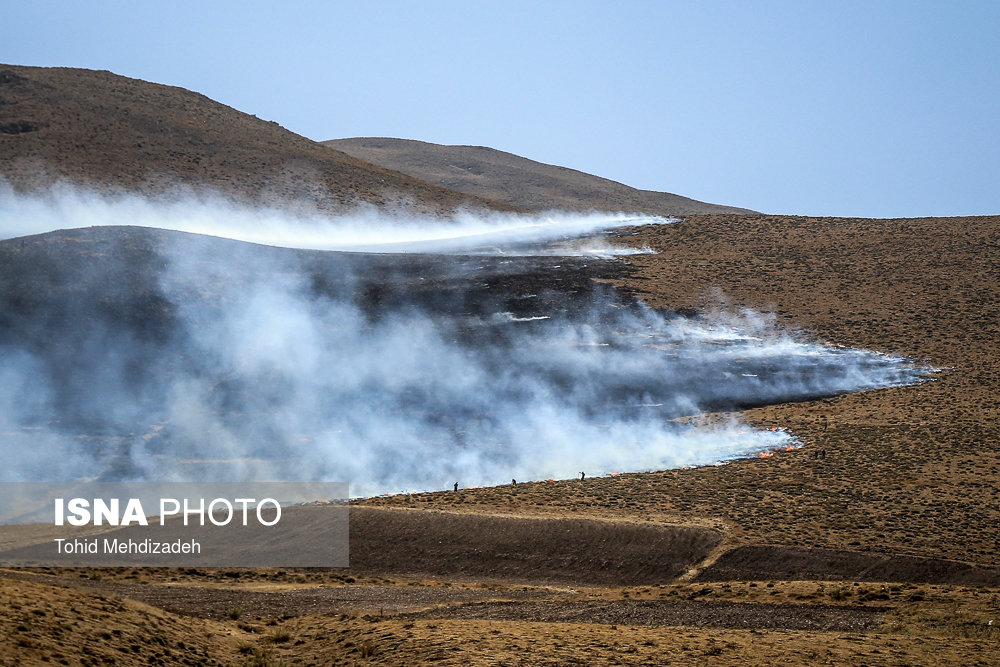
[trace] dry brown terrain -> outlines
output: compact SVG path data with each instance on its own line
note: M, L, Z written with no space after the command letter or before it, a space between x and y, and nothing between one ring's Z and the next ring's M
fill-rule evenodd
M704 213L750 213L745 209L708 203L669 193L641 190L610 180L568 168L542 163L491 148L476 146L448 146L412 140L379 137L338 139L321 143L359 158L459 192L533 210L553 210L635 212L651 213L665 216Z
M774 311L782 323L830 341L908 355L945 369L934 382L914 387L877 390L818 401L753 409L745 416L756 424L788 427L808 445L802 449L716 467L533 485L530 490L482 489L412 498L374 499L372 503L557 514L578 511L606 516L641 516L661 521L699 517L719 522L732 545L763 544L891 553L950 559L995 569L1000 561L1000 429L996 426L1000 409L1000 219L843 220L753 216L693 217L675 225L642 228L626 241L655 247L660 253L629 258L638 272L618 283L637 292L652 306L708 308L720 306L719 289L731 308L747 306Z
M750 215L693 215L671 226L639 228L619 242L651 246L659 254L630 257L631 270L606 276L659 308L751 307L774 312L781 323L829 341L910 355L942 369L934 383L749 410L744 417L758 425L788 427L806 443L804 448L715 467L371 499L355 505L355 562L350 570L65 569L0 571L0 665L83 664L547 665L1000 664L1000 409L1000 217L900 220L825 219ZM390 206L411 201L413 210L447 211L469 199L363 163L187 91L81 70L0 67L0 172L20 189L37 189L60 177L160 196L179 183L198 188L204 183L237 199L265 199L334 211L361 201ZM138 232L109 229L91 239L143 253ZM607 192L602 204L569 207L618 208ZM156 318L128 306L121 317ZM554 189L546 195L553 206L566 196ZM117 281L133 289L141 275ZM58 234L37 243L60 243Z
M946 369L933 383L748 411L750 421L788 426L807 443L802 449L718 467L374 499L363 504L450 512L414 520L419 536L398 540L398 519L355 526L359 549L385 549L377 558L357 559L354 570L286 572L143 570L51 570L49 575L11 573L0 586L7 603L0 653L33 664L85 658L94 665L110 655L121 665L216 660L224 664L621 664L625 665L692 664L998 664L1000 593L996 580L998 534L997 339L999 218L879 221L727 216L694 218L666 227L640 229L620 242L652 245L660 254L630 258L636 273L619 281L656 306L705 308L720 305L720 287L731 306L771 307L783 323L834 342L904 353ZM650 527L682 525L723 534L724 541L678 583L601 584L567 581L532 587L524 569L504 572L510 561L467 553L498 539L495 526L481 545L454 512L470 513L469 521L537 516L618 521ZM436 567L424 575L394 573L422 560ZM556 555L544 539L532 537L541 562ZM587 561L566 553L571 572L587 573ZM59 627L74 627L72 640Z
M126 78L106 71L0 65L0 176L19 190L38 190L59 181L87 185L103 192L129 191L152 197L172 196L185 191L220 193L239 201L289 207L307 212L337 213L365 203L411 213L447 213L459 208L512 208L439 187L329 149L270 122L242 112L185 89Z
M1000 594L995 590L923 585L865 585L822 582L730 582L709 587L688 584L619 588L534 588L404 579L357 579L329 572L125 570L65 571L57 578L47 574L0 572L0 664L79 664L416 665L516 665L811 664L994 665L1000 630L988 622L997 616Z

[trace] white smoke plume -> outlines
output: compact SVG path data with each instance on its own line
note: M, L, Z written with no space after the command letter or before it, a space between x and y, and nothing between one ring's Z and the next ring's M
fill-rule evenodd
M676 220L649 215L627 214L549 212L535 215L477 211L462 212L449 219L401 217L369 208L334 217L316 212L291 213L280 208L252 207L228 203L220 194L189 194L172 202L153 201L128 194L102 195L66 184L46 193L16 196L0 182L0 239L65 229L115 225L139 226L208 235L277 247L360 252L403 253L544 254L608 256L652 251L618 247L592 240L587 243L564 243L579 237L635 225L666 224ZM524 246L563 240L561 247L547 250Z
M0 421L6 465L4 480L145 479L164 481L347 480L357 495L533 480L709 464L793 443L784 431L760 431L737 422L702 428L676 419L705 412L919 382L926 372L905 359L859 350L833 348L780 331L771 319L749 311L688 318L653 311L607 290L557 293L489 282L497 272L564 269L551 257L525 258L519 268L503 258L443 258L406 268L401 259L279 250L209 238L157 232L101 235L89 229L56 245L63 250L91 242L96 260L50 269L69 272L52 292L78 290L60 302L20 293L13 265L35 268L52 253L16 239L0 244L6 263L1 294L13 305L30 296L34 305L11 308L0 321ZM318 231L274 211L256 214L197 201L163 206L134 199L105 200L73 192L46 199L0 196L0 227L6 235L57 228L128 224L274 241L282 246L394 240L408 224L424 242L453 224L466 236L498 222L463 216L456 222L414 223L365 214L354 222L332 221ZM559 235L535 233L550 222L503 232L519 244L608 227L591 217L562 214Z

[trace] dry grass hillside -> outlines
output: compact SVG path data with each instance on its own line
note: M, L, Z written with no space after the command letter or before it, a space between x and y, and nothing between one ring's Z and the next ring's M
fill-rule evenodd
M0 664L382 664L386 665L691 664L995 664L1000 637L998 450L1000 219L838 220L769 216L698 216L675 224L627 231L618 242L651 246L660 254L635 256L615 281L657 307L702 309L720 305L719 288L734 306L772 309L783 323L831 341L908 354L946 369L933 383L750 410L752 423L789 427L806 442L804 448L722 466L373 499L354 507L351 570L68 569L0 571ZM410 507L386 512L366 506Z
M590 210L641 212L668 216L702 213L750 213L745 209L702 202L671 193L641 190L610 180L568 168L541 163L491 148L474 146L447 146L419 141L389 138L351 138L321 142L328 146L359 158L435 184L472 195L534 210L558 209L583 211Z
M374 499L355 507L351 570L68 569L0 571L0 664L363 664L408 665L668 664L797 665L829 664L994 665L1000 640L998 450L1000 219L840 220L766 216L700 216L672 225L638 229L618 241L654 247L660 254L629 257L632 272L615 280L657 307L717 307L721 288L731 305L772 309L783 323L834 342L904 353L947 369L933 383L752 410L746 416L756 424L788 426L807 444L801 449L714 467ZM363 505L410 506L409 510L384 512ZM692 566L678 580L667 581L677 565ZM559 539L564 527L574 527L572 540Z
M152 197L174 193L179 188L216 191L238 200L296 207L307 211L340 212L362 203L421 213L445 213L461 207L506 207L447 190L327 148L278 126L185 89L128 78L105 71L0 65L0 176L20 191L44 188L58 181L86 184L104 191L129 191Z
M414 579L345 577L332 572L149 570L118 570L37 573L0 571L0 665L290 665L644 665L688 664L735 665L943 665L994 665L1000 631L992 625L1000 599L996 590L924 585L853 585L840 582L734 582L710 586L685 584L603 588L546 588Z
M715 520L724 530L730 545L784 545L784 550L756 552L756 559L735 555L722 565L742 570L740 576L790 576L789 562L803 559L801 549L813 549L814 559L797 567L806 578L855 575L869 567L885 571L876 558L863 567L851 565L852 552L953 560L995 569L1000 560L1000 332L1000 217L898 220L830 219L772 216L695 216L673 225L640 228L623 242L653 247L659 254L629 257L634 274L617 282L657 308L751 307L775 313L783 324L831 342L903 354L943 369L934 381L920 386L882 389L822 400L757 408L745 415L756 424L789 428L807 445L801 449L720 466L504 488L482 489L368 501L374 503L423 507L565 515L579 512L607 516L638 516L661 521ZM894 578L913 579L924 565L900 559Z
M594 287L595 276L666 310L752 307L773 312L781 323L827 341L909 355L942 369L931 383L751 409L743 416L755 425L788 427L805 447L718 466L366 499L352 505L351 569L64 568L0 569L0 666L13 665L601 665L709 664L714 665L996 665L1000 652L1000 217L896 220L828 219L747 214L693 214L709 205L632 188L493 151L381 139L385 159L409 155L427 179L470 192L463 195L350 157L190 92L93 71L0 66L0 175L19 190L42 189L58 179L161 197L181 186L218 191L237 200L276 203L333 212L361 203L442 213L486 195L523 208L627 209L689 216L675 224L624 230L615 242L656 250L618 264L565 260L559 274L497 258L513 275L487 269L485 258L355 257L301 253L315 288L335 292L337 272L318 270L333 260L366 268L361 291L376 305L419 296L429 302L456 290L480 306L486 293L552 290L554 301ZM37 349L76 352L71 306L96 294L107 320L156 338L170 323L171 311L155 298L154 248L185 235L132 228L99 228L50 234L0 243L1 323L48 300L60 306ZM17 446L12 433L1 433L0 448Z

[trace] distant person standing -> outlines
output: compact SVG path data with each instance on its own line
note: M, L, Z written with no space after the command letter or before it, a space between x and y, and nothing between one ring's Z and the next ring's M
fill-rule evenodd
M459 484L456 480L455 484L454 482L453 491L457 492L458 490Z
M583 481L584 481L585 477L585 472L581 471L580 474L581 475L580 480Z

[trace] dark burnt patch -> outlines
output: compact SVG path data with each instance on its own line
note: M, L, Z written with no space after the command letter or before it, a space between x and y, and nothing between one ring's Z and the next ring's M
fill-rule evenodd
M1000 582L1000 570L944 559L891 554L788 546L753 545L735 548L725 553L697 576L696 581L718 581L756 579L869 581L882 582L910 582L975 586L997 586Z
M20 120L12 122L0 124L0 134L14 135L35 132L42 129L43 125L37 122L24 120Z
M416 619L482 619L502 621L553 622L641 626L689 626L721 628L857 632L871 629L879 623L887 609L870 607L814 604L780 604L721 601L626 601L498 601L476 602L437 608L406 615Z

